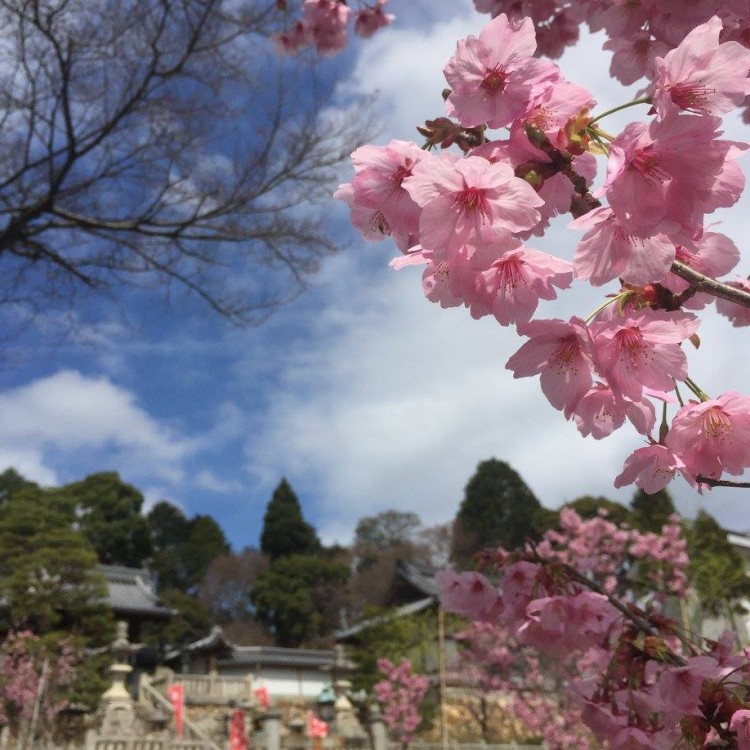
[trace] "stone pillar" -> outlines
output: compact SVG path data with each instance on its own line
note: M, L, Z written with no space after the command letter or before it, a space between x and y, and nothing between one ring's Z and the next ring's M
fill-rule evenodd
M127 622L117 622L116 637L111 646L111 651L114 658L109 670L112 679L112 683L108 690L102 695L100 706L103 716L101 735L128 735L133 733L135 717L134 704L126 683L127 677L132 671L132 667L127 663L131 650L127 635Z
M388 750L389 743L388 738L388 732L385 721L378 704L373 704L370 708L368 722L369 726L369 730L372 746L372 750Z
M274 710L270 710L260 716L266 743L265 750L281 750L281 723L282 717L280 712Z

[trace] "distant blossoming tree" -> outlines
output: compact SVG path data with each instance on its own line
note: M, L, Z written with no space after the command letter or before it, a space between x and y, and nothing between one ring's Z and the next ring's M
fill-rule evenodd
M57 716L68 704L65 694L70 684L79 655L69 639L60 641L55 649L47 647L40 638L29 631L11 631L0 645L0 725L8 726L14 736L24 735L26 740L31 740L35 736L49 736Z
M406 750L421 722L419 707L425 696L430 683L426 676L413 673L409 659L404 659L397 665L386 659L378 659L378 669L385 677L374 686L375 695L384 709L384 719L392 735L402 746Z

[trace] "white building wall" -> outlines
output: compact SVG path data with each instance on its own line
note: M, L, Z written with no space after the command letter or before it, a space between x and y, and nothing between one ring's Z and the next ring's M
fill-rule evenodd
M253 676L253 688L267 687L270 697L299 698L316 698L326 685L330 685L331 681L330 673L316 669L263 667L249 671ZM229 675L248 675L248 670L222 668L222 674Z

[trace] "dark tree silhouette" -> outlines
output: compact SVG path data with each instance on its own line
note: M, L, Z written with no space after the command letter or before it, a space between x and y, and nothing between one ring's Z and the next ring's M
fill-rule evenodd
M260 540L261 551L272 561L282 557L293 555L315 555L323 550L314 527L304 520L298 498L286 479L282 479L272 495L265 512Z
M542 523L542 506L531 490L516 471L505 462L493 458L480 463L465 488L465 494L455 519L451 559L457 567L469 566L473 554L484 547L501 546L509 550L519 548L526 539L539 539Z

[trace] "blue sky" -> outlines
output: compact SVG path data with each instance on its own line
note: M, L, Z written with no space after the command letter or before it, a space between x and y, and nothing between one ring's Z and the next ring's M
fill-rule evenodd
M551 508L586 493L628 501L633 489L615 491L612 482L626 456L641 443L626 427L606 441L586 440L543 399L536 378L514 381L503 365L522 340L489 320L473 321L465 310L442 310L422 299L418 268L395 273L386 266L395 249L361 242L348 225L346 208L330 201L330 229L349 243L347 250L327 260L307 292L257 328L236 329L184 294L131 293L115 298L83 297L76 311L75 333L40 346L33 330L4 344L0 383L0 467L11 466L43 484L66 483L96 471L115 470L143 491L149 504L165 498L191 513L211 513L221 525L235 548L257 543L265 504L282 475L288 478L325 541L348 543L358 518L390 508L415 511L426 524L448 521L455 514L465 484L479 462L493 456L513 464L543 503ZM460 36L478 32L486 19L473 12L469 0L441 4L420 0L391 0L397 24L337 59L320 62L321 76L337 82L329 105L335 109L361 96L379 92L380 142L413 136L415 125L441 113L442 68ZM744 335L708 315L702 326L702 351L690 358L693 378L709 391L747 390L749 363ZM589 39L560 63L569 78L590 87L604 109L627 96L607 75L608 59L599 50L601 39ZM673 495L688 516L703 506L733 530L750 529L746 491L715 491L700 499L685 483L674 482ZM543 310L546 316L585 315L597 305L602 293L582 286ZM576 240L562 224L534 246L570 259ZM742 208L719 218L741 248L748 243ZM38 322L49 334L68 322L49 316ZM733 137L743 137L741 125L728 124Z

